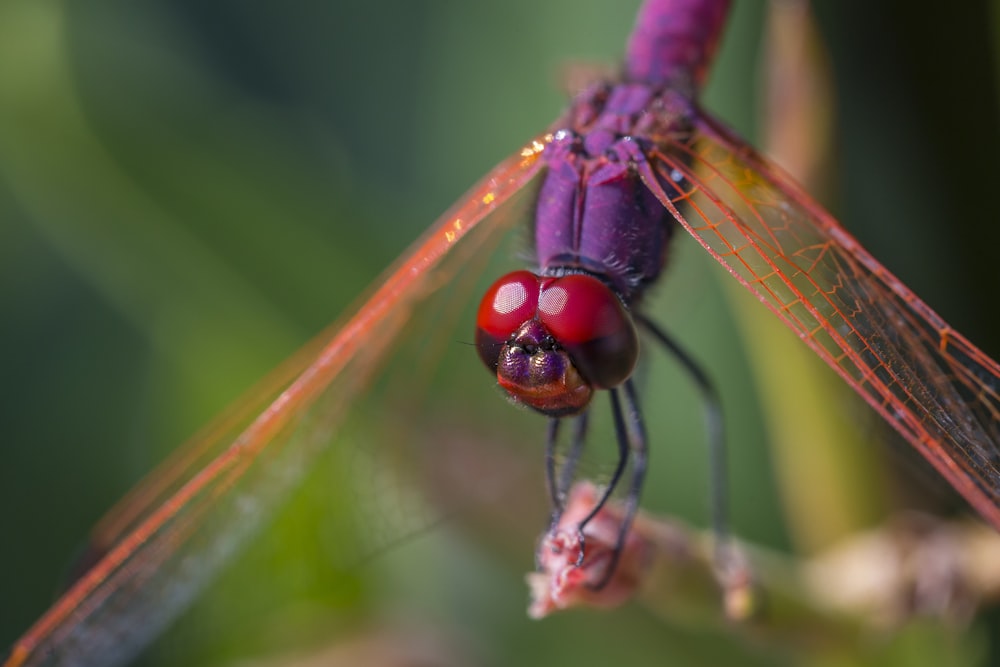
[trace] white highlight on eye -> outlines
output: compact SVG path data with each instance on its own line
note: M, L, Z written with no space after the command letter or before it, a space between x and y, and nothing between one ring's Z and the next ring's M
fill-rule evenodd
M560 314L564 309L568 301L568 294L566 289L562 287L557 286L545 290L540 296L539 305L539 310L547 314L554 315Z
M528 296L527 292L522 284L518 282L511 282L500 287L495 296L493 306L494 311L501 314L508 314L513 312L520 308L526 301Z

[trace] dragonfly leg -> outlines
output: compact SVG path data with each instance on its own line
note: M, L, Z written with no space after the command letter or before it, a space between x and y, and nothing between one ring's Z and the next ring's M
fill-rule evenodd
M572 483L576 467L580 459L586 437L588 425L588 412L585 411L574 419L574 426L570 446L565 459L557 474L557 465L556 461L558 433L561 419L557 418L550 419L546 445L546 479L550 494L553 509L550 527L556 526L559 522L565 509L565 501Z
M618 448L618 461L614 471L600 499L591 510L580 522L577 527L577 537L580 547L577 566L582 566L584 559L586 541L584 531L585 527L602 509L614 491L627 466L631 445L631 434L624 417L618 387L609 390ZM613 560L601 581L592 588L599 589L605 585L613 573L622 541L621 536L627 533L631 519L627 516L622 525ZM627 397L630 414L638 415L637 410L631 410L634 405L633 396L630 392ZM643 451L641 467L644 473L645 463L645 456ZM632 380L627 380L626 387L630 386ZM634 485L630 485L630 497ZM644 441L642 447L636 449L645 449Z
M559 429L562 419L553 417L549 419L545 450L545 467L546 481L553 509L553 526L564 509L564 496L560 484L556 479L556 464L557 444Z
M640 497L648 464L648 449L646 433L633 380L629 379L624 384L625 413L623 416L619 398L613 393L615 429L620 448L625 447L626 454L630 451L634 456L631 478L625 500L625 509L610 559L601 580L588 586L595 590L599 590L607 584L615 573L627 536L639 506ZM601 504L607 499L607 494ZM620 470L625 466L621 465Z
M575 418L571 444L559 476L559 492L564 499L568 493L576 468L581 456L588 428L588 412L584 412Z
M716 537L715 552L715 559L718 566L724 566L730 558L728 516L728 489L725 436L721 405L717 391L708 376L697 362L671 337L662 329L653 322L640 314L635 314L636 321L661 344L662 344L687 373L700 392L703 404L710 463L710 495L712 528Z

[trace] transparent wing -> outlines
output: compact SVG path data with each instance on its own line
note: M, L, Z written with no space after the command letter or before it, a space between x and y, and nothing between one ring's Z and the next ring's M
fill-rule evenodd
M703 116L695 121L693 132L682 139L663 141L649 164L643 166L644 177L679 222L716 259L793 330L899 432L995 527L1000 527L1000 366L949 326L860 246L840 225L785 175L715 120Z
M356 310L293 357L141 484L96 528L90 556L91 565L37 623L12 648L4 667L44 665L113 665L128 660L190 602L227 557L234 553L284 494L301 478L309 461L334 437L362 391L372 383L388 352L404 333L417 306L451 279L449 273L503 230L479 222L518 192L537 174L541 161L537 158L551 138L543 135L493 170L427 232L377 283Z

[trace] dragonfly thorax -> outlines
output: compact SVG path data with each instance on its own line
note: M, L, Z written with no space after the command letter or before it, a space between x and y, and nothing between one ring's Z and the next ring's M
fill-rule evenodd
M541 272L547 274L559 267L574 267L604 277L628 305L635 302L647 286L656 281L663 268L674 223L660 202L639 176L636 165L645 159L645 143L604 126L597 126L582 134L570 131L559 132L545 154L547 170L537 198L534 223L535 251Z

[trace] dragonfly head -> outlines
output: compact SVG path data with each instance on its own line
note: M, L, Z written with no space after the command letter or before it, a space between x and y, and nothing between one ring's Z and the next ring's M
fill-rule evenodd
M505 275L490 287L480 304L477 319L476 343L482 362L497 376L498 382L515 400L549 416L563 416L579 413L588 405L595 390L615 387L630 376L638 356L638 340L632 319L619 298L602 282L588 274L574 274L557 277L541 277L527 271L517 271Z

